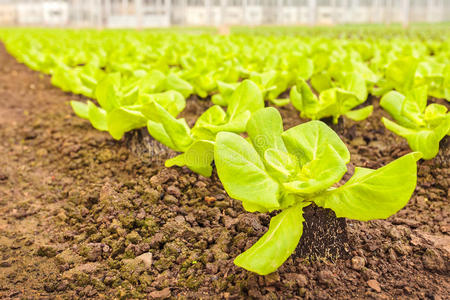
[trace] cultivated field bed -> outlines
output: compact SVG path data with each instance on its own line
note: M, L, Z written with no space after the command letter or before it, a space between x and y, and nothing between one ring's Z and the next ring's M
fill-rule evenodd
M40 299L71 298L143 298L234 299L251 297L257 299L445 299L449 298L450 210L448 201L450 177L448 137L441 141L439 155L431 160L419 162L417 187L408 205L390 219L365 222L347 221L348 242L346 246L347 255L333 260L310 260L293 255L275 272L266 276L260 276L235 266L233 259L248 248L267 231L270 215L244 212L241 202L232 199L227 195L215 173L208 179L185 168L166 168L158 155L166 155L165 148L133 131L120 141L113 140L108 133L95 131L88 121L76 117L67 101L84 97L65 93L51 85L49 77L30 70L8 54L2 46L0 54L0 298ZM366 121L356 122L346 119L335 128L351 152L350 173L353 165L377 168L411 151L406 141L385 129L379 118L388 114L379 107L377 98L370 98L375 111ZM190 124L210 105L192 95L183 114ZM280 107L285 129L304 122L292 105ZM148 146L158 150L156 156L148 157Z

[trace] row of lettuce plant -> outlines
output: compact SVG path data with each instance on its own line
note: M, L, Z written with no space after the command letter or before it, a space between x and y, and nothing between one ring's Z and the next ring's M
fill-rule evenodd
M380 30L368 27L362 30L373 33L374 38L365 38L361 35L347 36L350 31L340 30L335 31L318 28L300 36L239 34L227 36L181 34L150 32L121 31L17 29L0 30L0 36L11 53L31 68L51 75L53 84L66 91L84 95L97 100L102 109L96 110L92 102L89 109L79 104L76 108L79 115L90 119L110 114L109 119L122 117L130 123L133 113L140 121L114 128L115 124L93 122L96 128L109 131L116 138L120 138L124 131L144 126L146 117L137 112L135 105L142 106L144 97L132 94L139 89L141 94L161 93L172 90L180 92L185 98L192 93L204 98L211 94L212 103L225 107L241 79L250 79L260 88L263 98L277 105L284 105L290 102L301 112L301 116L311 119L332 118L335 123L341 115L354 120L362 120L369 116L373 109L371 105L357 109L370 94L381 97L393 91L406 95L416 88L424 88L428 97L450 99L450 41L446 35L425 39L416 31L412 37L404 38L399 30ZM417 124L409 131L396 129L387 121L383 121L389 129L406 138L413 150L420 150L428 160L437 154L436 146L445 135L448 119L439 117L432 125ZM120 73L121 99L118 103L102 107L103 99L98 99L96 86L108 75ZM280 98L281 93L290 90L290 98ZM447 115L442 106L438 112ZM390 38L382 38L384 33ZM125 95L127 88L131 94ZM115 111L109 114L113 106Z
M166 166L185 166L204 176L211 176L214 160L219 178L230 196L241 201L245 210L252 212L281 211L271 221L268 232L252 247L234 260L237 265L259 274L267 274L276 270L294 251L302 234L303 208L312 203L335 211L337 216L364 221L388 217L406 205L416 186L416 162L420 157L431 158L437 154L439 141L449 133L450 118L445 106L434 103L426 106L429 94L448 99L448 56L445 45L434 49L434 56L418 59L430 50L424 42L360 41L287 37L232 36L228 37L131 34L117 33L117 41L112 34L93 32L61 32L66 40L81 36L81 47L73 46L67 54L48 45L62 39L50 34L40 37L35 35L7 34L5 39L8 50L32 68L52 75L52 82L63 89L96 99L98 106L92 102L71 101L72 107L77 115L90 121L95 128L109 132L113 138L120 139L125 132L146 126L152 137L180 154L166 161ZM357 168L351 179L341 186L335 187L346 172L350 157L349 151L336 133L318 119L330 116L335 123L342 115L354 120L363 120L373 111L373 106L354 109L366 101L369 93L383 96L380 104L398 123L382 119L387 128L406 138L414 151L377 170ZM183 118L176 118L186 105L186 99L191 93L203 97L211 95L214 105L204 112L191 129ZM265 108L264 99L281 106L290 101L302 116L314 120L284 131L281 116L275 108ZM289 99L279 99L280 94L290 89ZM176 42L185 53L174 50ZM200 48L198 40L209 46ZM97 39L85 41L86 35Z
M240 79L250 79L262 88L264 98L282 105L287 101L277 101L280 94L297 84L298 77L309 81L317 93L333 87L347 88L343 74L356 74L364 79L369 93L381 96L393 89L403 93L415 87L426 85L429 96L450 100L450 39L446 38L429 40L414 38L407 39L400 36L388 38L354 38L324 37L325 33L315 36L266 36L245 34L224 36L214 35L198 35L126 31L60 30L9 30L0 30L0 36L11 53L31 68L52 75L54 84L65 90L95 98L93 88L105 74L120 72L123 78L138 78L157 70L167 75L172 74L189 83L193 89L193 93L202 98L233 87ZM226 100L215 97L219 104Z

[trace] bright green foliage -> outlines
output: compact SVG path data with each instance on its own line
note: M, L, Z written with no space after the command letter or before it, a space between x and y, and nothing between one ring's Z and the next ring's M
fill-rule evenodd
M0 30L0 35L10 53L31 68L52 75L54 84L67 91L91 97L95 96L95 87L107 73L120 73L123 79L132 81L158 70L170 79L163 91L175 89L186 97L192 93L204 98L214 94L215 103L225 107L230 94L228 88L223 89L225 83L232 86L244 79L251 79L259 86L264 98L278 105L287 104L287 99L278 100L279 95L295 85L298 78L308 81L318 93L334 87L347 90L341 79L349 74L354 74L364 79L369 92L381 96L394 89L404 94L413 87L427 85L429 96L449 99L450 67L448 29L438 31L434 26L432 30L417 28L413 31L404 31L399 28L307 28L303 27L279 28L269 36L261 31L271 32L271 28L238 30L245 33L226 36L207 34L200 35L173 29L164 31L98 30L12 29ZM293 34L282 35L288 32Z
M300 78L296 85L291 89L290 98L295 108L301 112L301 116L307 118L315 120L327 117L333 117L333 122L337 124L339 116L344 115L349 118L358 121L365 119L372 113L373 107L369 106L355 110L351 110L355 107L363 103L367 97L367 91L366 82L363 77L356 74L348 74L341 77L340 87L335 87L330 77L324 74L319 74L311 79L312 85L321 93L317 98L306 82Z
M247 125L249 141L231 132L222 132L218 133L214 150L214 157L219 177L225 189L230 196L242 201L244 208L249 211L267 212L279 209L283 211L272 219L267 233L252 247L236 258L235 263L244 268L263 275L273 272L286 260L295 249L302 234L302 209L313 202L320 206L333 209L339 217L345 217L364 221L388 217L404 207L413 193L416 183L416 162L422 155L418 153L410 153L377 170L357 168L355 173L347 183L337 188L333 187L347 171L346 165L350 159L350 155L346 147L334 131L320 121L312 121L297 126L283 132L281 117L275 108L264 108L254 113Z
M162 106L155 103L149 104L146 114L149 118L147 125L150 134L157 140L172 149L183 153L178 156L166 161L166 166L186 166L198 173L205 176L210 176L212 171L213 151L213 143L218 132L225 131L239 133L244 132L251 113L264 107L263 99L260 90L256 84L249 80L245 80L234 90L229 98L226 113L219 105L214 105L204 112L197 120L192 129L189 128L184 119L177 119L165 110Z
M86 65L81 67L69 68L65 66L55 69L51 80L52 84L60 88L64 91L68 92L72 92L76 94L81 94L87 97L91 98L95 97L95 90L98 83L105 75L105 72L97 68L90 65Z
M393 61L389 64L385 70L385 78L377 84L380 86L379 91L374 94L381 95L395 88L397 91L404 92L409 90L413 87L416 70L418 65L418 61L416 58L409 56L403 57Z
M427 95L450 100L450 41L447 28L439 30L432 28L404 30L395 27L377 29L372 27L316 28L235 28L237 34L225 35L182 33L175 31L9 29L0 31L0 37L11 54L32 69L51 75L52 83L65 91L83 95L92 99L86 102L70 101L76 115L89 120L96 129L109 132L114 139L120 139L126 131L146 126L152 137L181 154L166 161L166 166L185 166L204 176L211 176L213 159L216 164L219 177L230 196L242 201L244 209L251 212L282 211L270 221L269 231L252 247L236 258L235 264L259 274L267 274L276 270L293 252L301 237L303 222L302 209L312 203L335 210L337 216L365 221L390 216L407 204L416 184L416 162L422 154L410 153L377 170L357 168L349 181L343 185L335 187L347 171L350 154L338 135L317 119L332 117L335 124L342 115L355 121L365 120L372 112L372 106L355 109L366 101L368 94L383 96L381 106L390 113L397 123L382 118L386 127L407 139L412 149L423 153L425 159L437 155L439 142L450 130L450 122L446 107L436 104L427 105ZM191 93L206 100L210 96L214 105L202 114L191 129L183 118L177 118ZM284 131L281 116L274 108L264 108L264 99L280 107L291 102L303 117L315 120ZM290 99L280 99L280 95L290 89ZM247 140L238 134L248 132Z
M395 91L391 91L382 97L380 104L394 119L397 123L383 117L382 121L386 127L393 132L407 139L408 143L412 150L422 152L424 159L431 159L437 155L439 150L439 143L444 137L450 133L450 116L445 106L439 104L433 103L427 106L427 89L425 85L414 89L405 95Z
M450 101L450 64L446 64L438 62L431 60L425 61L419 63L416 73L415 82L415 86L419 86L424 85L428 87L428 95L433 97L446 99Z
M292 79L291 77L295 74L284 71L276 71L272 70L267 72L261 73L257 73L255 72L250 75L250 79L258 85L262 92L263 98L268 100L277 105L284 105L290 102L288 99L282 100L276 98L283 92L286 91L291 84Z
M212 101L215 105L226 106L228 105L229 99L232 95L234 91L240 83L226 83L221 81L217 81L218 91L219 93L212 96L211 99Z
M450 64L447 59L443 62L437 60L430 57L428 57L422 61L415 57L409 56L405 56L391 62L385 70L385 76L377 83L378 87L374 91L374 95L381 96L394 89L399 92L405 94L417 87L427 87L427 95L439 98L450 100Z
M83 118L90 120L92 124L96 129L109 132L113 138L118 139L122 138L123 134L128 131L146 126L147 120L154 117L147 112L154 102L163 107L172 116L177 116L185 107L185 99L181 93L174 90L164 92L160 92L164 87L167 82L167 78L160 71L155 71L137 80L130 83L123 80L119 73L110 74L104 77L97 85L95 91L95 95L100 107L96 106L92 101L88 101L87 104L79 101L71 101L72 107L77 115Z
M301 202L284 210L276 216L271 219L268 232L255 243L251 248L240 255L234 261L236 265L256 273L264 275L272 272L285 262L294 251L299 242L303 232L303 223L302 208L310 204L306 202Z

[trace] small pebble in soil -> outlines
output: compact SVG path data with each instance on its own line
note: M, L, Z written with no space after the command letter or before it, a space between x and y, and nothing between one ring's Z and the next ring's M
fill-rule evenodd
M137 260L141 260L148 269L151 267L153 262L153 258L152 253L148 252L140 255L136 257Z
M351 261L352 267L353 269L358 271L362 269L365 265L365 260L364 258L359 256L354 256Z
M334 284L335 278L334 274L330 271L326 270L322 271L320 271L318 275L319 282L325 285L329 286L333 286Z
M367 282L368 286L374 290L379 293L381 292L381 287L378 281L371 279L373 280L368 280Z
M212 205L216 200L216 199L215 197L205 196L204 201L205 199L205 201L208 205Z
M164 288L163 290L151 292L149 295L150 299L166 299L170 297L171 295L171 293L170 288Z

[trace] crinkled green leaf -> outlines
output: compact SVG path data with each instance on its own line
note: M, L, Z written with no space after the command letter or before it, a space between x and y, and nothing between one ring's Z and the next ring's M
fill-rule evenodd
M429 105L425 108L424 114L424 118L425 122L429 123L432 127L438 126L445 118L449 118L447 113L448 109L443 105L437 104L438 103L433 103Z
M380 102L380 106L390 114L400 125L412 128L416 128L416 124L408 118L402 114L403 103L406 97L400 93L395 91L391 91L386 94L381 98Z
M263 158L268 171L271 175L277 179L282 182L287 180L299 171L299 165L296 157L286 152L274 148L270 148L265 151Z
M147 74L139 80L137 87L141 93L156 93L161 92L166 89L165 85L167 85L167 81L168 81L165 75L161 71L157 70L152 70L151 72Z
M388 82L396 89L401 92L405 92L409 90L413 87L416 70L418 65L418 60L415 58L410 56L406 56L391 62L387 68L385 72L385 77Z
M344 114L346 117L355 121L361 121L367 118L372 114L373 110L373 106L371 105L370 105L363 108L355 110L352 110Z
M418 87L413 89L408 93L403 102L402 107L402 115L405 116L419 126L423 126L425 123L423 119L422 113L424 112L427 102L427 90L426 86L421 86L423 87Z
M214 140L215 134L219 131L212 131L212 127L216 125L218 126L226 123L226 113L219 105L214 105L205 111L197 120L192 130L192 134L198 139Z
M217 132L225 131L239 133L244 132L248 121L250 119L251 113L250 111L244 111L238 115L232 120L219 125L211 124L203 124L203 128L208 130L214 134L219 133Z
M280 113L274 108L267 108L261 109L253 113L251 119L248 121L246 130L251 140L253 146L262 158L266 150L272 148L283 151L287 151L281 136L283 132L283 125Z
M108 129L106 115L107 117L107 112L103 109L98 107L93 103L90 101L87 102L88 107L89 113L88 112L89 119L94 128L95 128L102 131L107 131Z
M184 119L177 119L164 109L162 106L155 102L149 102L142 111L145 116L148 120L147 125L148 130L151 136L168 147L176 151L184 152L192 144L193 140L191 136L190 130Z
M347 183L340 187L321 194L312 200L318 205L325 208L330 208L335 212L337 217L342 217L364 221L376 219L384 219L394 214L406 205L415 189L417 177L417 160L421 157L420 153L415 152L406 155L396 160L381 168L374 170L363 168L356 168L353 176Z
M73 100L69 102L76 115L84 119L89 119L89 108L88 104L78 101Z
M340 89L331 89L335 91L335 100L337 104L337 113L333 114L335 115L339 115L344 114L365 101L365 97L362 101L355 93ZM328 90L321 93L320 98L322 101L324 94L331 90L329 90Z
M118 91L121 84L121 80L120 73L112 73L114 74L109 74L102 79L97 86L95 92L97 100L99 104L104 110L109 111L119 106L119 98Z
M166 109L172 116L176 117L180 112L184 110L186 103L185 99L181 93L171 90L173 91L167 91L162 93L150 94L140 94L140 103L147 103L152 101L156 102Z
M314 75L311 77L311 84L314 89L319 93L323 91L334 87L333 83L331 79L327 74L323 73L319 73Z
M132 110L124 107L120 107L108 112L106 118L108 131L114 139L118 140L122 138L125 132L132 131L130 130L141 128L146 126L146 119L143 114L138 111Z
M364 79L361 75L354 73L350 73L352 74L348 74L343 77L343 84L342 88L347 91L352 93L356 95L357 98L361 101L365 101L367 98L368 94L366 84Z
M186 166L193 171L197 173L206 177L211 176L212 170L212 162L214 158L214 143L210 141L206 141L200 140L192 143L186 151L186 152L166 161L165 164L166 167L170 167L175 165L180 166Z
M174 90L180 92L183 96L185 98L189 97L189 95L193 93L193 88L191 84L184 80L174 74L169 74L166 79L165 86L166 90Z
M326 145L330 145L339 155L345 164L350 161L350 154L347 148L337 134L324 123L320 121L312 121L298 125L286 131L281 135L289 153L293 154L298 158L300 163L302 166L318 157L320 152L324 149Z
M332 145L324 145L323 148L315 158L303 166L301 171L297 176L296 180L284 183L283 186L288 192L303 195L315 193L325 190L340 180L347 171L346 164L342 158Z
M229 101L227 112L230 121L232 120L241 114L246 111L254 112L264 107L264 103L261 92L256 84L249 80L244 80L236 89L233 93Z
M293 105L296 109L300 111L302 116L311 118L316 115L319 108L319 102L317 98L313 93L306 82L303 80L298 80L296 86L292 87L290 94L290 98Z
M217 81L218 91L219 89L219 94L216 94L212 96L212 102L217 105L223 106L227 106L230 98L233 93L236 89L238 85L239 84L233 83L228 83L220 81Z
M279 195L279 184L269 176L260 157L252 145L239 135L227 132L219 132L216 138L214 155L215 163L219 177L225 189L230 196L241 201L256 204L264 207L269 210L275 209L279 207L278 197Z
M299 242L303 232L303 208L310 203L303 202L284 210L276 216L272 218L269 226L269 230L250 248L238 256L234 261L236 265L245 269L256 273L260 275L266 275L275 271L286 261L296 248Z

